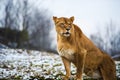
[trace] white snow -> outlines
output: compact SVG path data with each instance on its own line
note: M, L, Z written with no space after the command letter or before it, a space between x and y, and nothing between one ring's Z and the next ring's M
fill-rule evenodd
M61 59L58 55L52 53L42 52L30 50L14 49L0 49L0 79L3 78L17 77L17 76L21 77L22 80L29 80L30 78L30 76L44 76L46 78L54 78L55 75L61 74L65 74L65 70ZM116 62L117 74L117 76L120 76L120 62ZM72 73L75 73L75 68L72 64Z
M13 49L0 49L0 78L5 78L9 77L8 78L12 76L14 77L21 76L23 80L25 79L25 80L30 78L30 76L43 76L47 78L50 77L54 77L54 75L56 75L60 73L63 74L65 74L65 70L62 62L59 56L52 53L41 52L37 51L29 50L15 49L17 50Z

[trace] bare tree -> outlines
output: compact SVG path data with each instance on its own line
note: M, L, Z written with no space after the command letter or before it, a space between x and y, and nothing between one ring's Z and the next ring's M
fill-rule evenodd
M27 30L29 34L29 44L30 44L35 48L39 49L40 50L49 50L50 48L51 40L49 39L51 39L49 34L51 30L51 25L50 12L46 9L35 7L34 4L33 4L29 2L31 0L6 0L6 4L4 5L5 7L5 17L4 21L5 23L5 27L18 30Z
M44 14L48 12L46 11L44 12L43 10L42 12L36 9L37 10L33 13L31 18L33 18L30 23L30 28L32 31L30 32L32 32L30 37L30 41L34 46L39 48L41 50L50 50L50 43L51 45L50 37L49 32L50 34L51 26L51 22L50 18L48 14Z
M5 27L8 27L6 28L10 27L10 28L19 30L22 26L21 23L22 15L21 17L22 5L22 1L20 0L16 1L18 0L6 0L5 9L5 20L4 18L5 22Z
M12 3L11 4L10 0L8 0L8 1L5 8L5 15L6 13L5 18L5 27L8 28L10 24L10 19L9 21L10 15L10 11L9 11L11 7Z
M29 4L28 0L23 0L23 11L22 12L23 22L22 26L23 24L23 29L28 30L29 26L29 19L31 12L30 10L34 8Z
M119 54L120 50L120 38L119 33L120 35L120 30L116 27L119 27L115 25L111 19L110 23L105 26L104 31L101 32L100 30L96 35L91 35L91 38L96 45L101 49L105 51L111 55L112 56Z

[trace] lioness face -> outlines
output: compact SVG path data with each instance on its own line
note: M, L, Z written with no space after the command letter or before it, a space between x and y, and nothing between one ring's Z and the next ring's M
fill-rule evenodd
M67 18L63 17L57 18L58 17L53 17L54 23L55 21L56 30L57 34L61 35L62 36L69 37L71 34L73 30L73 26L72 28L73 25L74 17Z

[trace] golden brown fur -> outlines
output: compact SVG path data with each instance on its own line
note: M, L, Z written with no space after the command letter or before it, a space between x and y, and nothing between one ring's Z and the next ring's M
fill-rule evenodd
M57 47L59 54L61 57L65 67L66 73L66 77L65 75L64 80L68 80L69 79L71 75L70 71L71 62L75 65L77 69L76 78L78 80L82 80L82 74L84 73L89 76L92 77L96 78L100 78L100 77L104 80L116 80L116 73L115 64L111 57L105 53L103 52L98 48L85 36L81 30L77 25L73 24L74 18L75 17L72 17L68 18L64 17L56 18L58 17L53 17L54 22L56 27L57 37Z

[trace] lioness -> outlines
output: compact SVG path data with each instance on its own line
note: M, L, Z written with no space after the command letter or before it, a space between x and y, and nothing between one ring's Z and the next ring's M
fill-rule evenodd
M75 65L77 70L76 77L77 80L82 80L82 74L84 73L89 76L95 78L102 78L104 80L116 80L116 69L115 64L111 57L109 55L102 51L94 45L94 43L85 36L81 30L77 25L73 24L74 18L75 17L72 17L68 18L64 17L56 18L58 17L53 17L54 22L56 27L57 37L57 46L58 52L61 57L64 64L65 70L66 70L66 74L64 78L64 80L68 80L69 79L71 75L71 71L70 66L71 66L71 62Z

